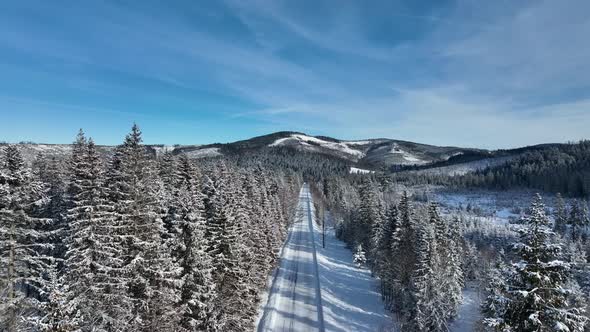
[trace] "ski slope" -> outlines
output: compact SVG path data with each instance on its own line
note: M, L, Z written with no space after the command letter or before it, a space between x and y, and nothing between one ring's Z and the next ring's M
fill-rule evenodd
M280 265L271 286L266 306L258 324L258 331L325 331L323 323L323 316L316 254L311 211L311 197L307 183L301 190L299 198L296 220L291 229L285 246L282 251Z

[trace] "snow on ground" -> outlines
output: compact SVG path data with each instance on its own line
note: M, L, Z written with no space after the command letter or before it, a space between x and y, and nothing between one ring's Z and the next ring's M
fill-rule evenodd
M277 140L269 145L270 147L277 146L286 145L292 143L298 143L304 146L314 147L314 144L324 148L344 153L355 157L361 159L365 154L361 151L351 147L347 144L354 145L362 145L362 144L347 142L335 142L327 141L310 136L298 134L293 134L289 137L281 138Z
M322 298L320 294L320 287L316 251L313 233L311 209L311 196L309 192L309 187L306 183L302 188L300 193L296 219L289 232L288 238L283 248L279 267L275 274L265 305L257 323L257 331L324 331L324 321L322 313Z
M408 164L423 164L428 162L411 153L400 148L398 144L396 142L389 153L391 154L400 155L404 161L405 160Z
M369 140L363 140L361 141L347 141L343 142L344 144L351 145L365 145L373 143L373 141Z
M419 173L436 174L448 175L450 176L463 175L488 168L501 165L507 162L515 156L510 156L508 157L504 157L490 158L457 164L446 166L431 168L419 171Z
M472 214L506 223L520 219L522 215L530 205L531 200L534 195L531 191L499 191L485 190L463 191L449 191L441 190L435 192L432 199L437 202L444 208L450 211L458 211L471 212ZM546 195L544 202L550 207L554 201L553 195Z
M368 140L352 140L342 141L342 143L353 146L356 145L360 145L377 144L382 143L388 141L387 139L370 139Z
M322 248L321 227L314 222L316 245L318 252L317 258L319 266L320 283L322 290L322 297L323 311L326 331L350 332L359 331L394 331L393 321L385 309L378 287L378 281L372 277L370 271L364 268L359 268L352 262L352 253L345 244L335 237L333 228L329 227L326 232L326 248Z
M374 171L363 169L358 168L354 167L350 167L350 173L353 174L367 174L374 173Z
M290 230L286 243L281 252L281 259L279 267L275 272L266 301L262 306L257 322L257 331L323 331L346 332L364 331L369 332L392 331L392 321L386 312L378 290L377 282L366 269L359 269L352 262L352 253L343 243L335 238L332 228L326 234L326 249L321 246L321 229L313 220L313 206L309 192L309 188L306 184L301 190L296 220Z
M477 289L472 288L468 288L463 291L463 302L459 309L459 315L457 319L449 325L450 332L468 332L475 331L477 323L482 319L480 307L481 300Z
M212 157L221 156L222 154L223 153L219 152L219 148L204 148L186 152L187 156L191 158L201 158Z

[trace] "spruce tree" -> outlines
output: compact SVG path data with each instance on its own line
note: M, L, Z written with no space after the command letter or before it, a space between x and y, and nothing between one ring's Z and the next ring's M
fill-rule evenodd
M173 248L174 256L181 270L178 277L181 281L180 296L178 303L180 310L180 326L187 331L215 331L217 325L214 305L216 298L215 286L211 275L212 269L211 259L206 251L205 226L203 199L198 187L198 175L187 156L183 154L179 158L175 176L174 185L175 191L173 204L176 212L172 224L177 229L175 241Z
M387 305L391 305L392 297L394 272L393 269L393 261L394 257L392 253L392 245L393 237L398 227L398 210L396 205L392 204L388 209L384 220L380 239L379 239L377 247L375 260L376 260L377 273L381 280L381 288L382 294Z
M122 254L115 231L113 207L106 196L102 165L95 145L92 139L86 139L81 130L75 142L70 161L70 174L67 195L67 218L68 224L66 240L65 269L66 273L65 278L68 287L67 300L76 305L83 320L80 324L85 328L106 328L110 326L122 326L124 319L119 319L127 312L127 306L118 297L123 288L117 281L120 276L117 272L120 265L119 259Z
M1 168L0 177L0 308L0 317L5 317L0 323L0 328L9 332L25 330L27 321L34 320L34 316L39 312L42 299L42 291L45 283L44 274L51 262L51 258L45 254L49 246L47 234L43 230L44 224L50 223L50 220L35 218L33 207L39 192L39 184L32 181L31 174L26 168L23 158L17 146L9 145L5 150L4 162Z
M568 218L567 213L567 209L564 199L559 192L556 197L554 213L554 230L561 234L565 234L567 228Z
M142 143L141 132L135 124L122 145L116 149L109 174L109 189L116 211L116 223L123 250L121 261L121 274L120 278L127 290L125 300L131 303L130 320L133 329L140 331L165 330L172 328L174 321L173 305L176 301L174 280L178 271L170 258L169 248L164 245L163 236L165 231L160 213L157 194L160 181L155 175L153 162L148 158L146 148Z
M505 328L521 331L547 331L551 330L566 331L583 331L587 319L582 315L583 309L570 305L568 298L572 290L564 288L570 280L570 268L569 264L561 260L561 244L554 242L554 235L550 227L550 223L545 213L541 197L537 195L534 199L530 209L530 215L525 219L526 227L521 230L521 241L514 246L521 260L514 264L515 273L508 283L510 287L508 294L510 300L507 309L502 318Z
M493 267L489 271L487 278L487 284L485 290L487 295L482 307L482 312L484 316L484 324L495 330L502 330L505 326L504 319L510 300L508 292L509 290L508 279L513 277L509 275L514 271L508 268L504 262L502 256L496 260Z
M33 321L32 325L37 330L44 332L74 332L81 331L82 326L84 326L83 319L80 311L76 308L79 301L71 299L68 294L69 290L68 284L58 272L58 266L56 262L48 267L46 285L43 290L47 297L46 301L42 303L41 308L42 315ZM87 329L93 328L99 330L98 326L87 326Z
M360 205L358 213L357 231L355 232L357 236L356 241L364 247L368 252L373 253L373 249L380 236L382 220L378 206L378 200L373 183L365 178L359 192L360 198ZM368 257L371 262L373 257Z
M440 304L437 303L436 284L437 280L434 269L437 264L437 244L433 228L428 223L420 222L417 226L416 236L417 242L415 243L416 261L414 268L410 277L409 291L410 291L414 302L410 303L411 307L406 308L406 318L402 325L404 331L443 331L435 324L441 321L445 322L445 317L440 317Z
M406 192L404 192L401 198L398 206L399 216L399 226L394 233L392 237L392 253L395 258L393 266L395 291L396 305L395 311L400 312L404 321L411 321L415 316L414 310L416 303L415 293L412 288L412 282L418 262L418 254L416 248L419 238L418 231L418 226Z

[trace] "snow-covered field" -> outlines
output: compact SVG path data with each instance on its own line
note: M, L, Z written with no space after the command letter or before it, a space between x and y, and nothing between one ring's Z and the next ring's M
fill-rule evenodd
M530 205L530 202L534 195L533 191L494 191L488 190L466 191L453 191L437 190L433 194L431 199L439 203L442 208L451 212L455 211L464 211L478 216L490 218L499 222L508 222L518 220ZM553 206L555 198L554 195L545 195L544 200L547 206Z
M352 262L352 253L344 244L335 237L333 228L329 227L326 232L326 247L322 248L321 230L320 226L314 223L318 262L319 266L320 283L322 288L322 301L326 331L352 332L357 331L394 331L392 319L386 311L379 292L377 280L372 277L370 271L364 268L359 268Z

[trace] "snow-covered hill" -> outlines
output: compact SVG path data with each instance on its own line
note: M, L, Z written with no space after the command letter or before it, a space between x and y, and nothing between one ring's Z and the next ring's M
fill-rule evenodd
M300 134L293 134L287 137L280 138L268 145L269 147L284 146L293 146L308 151L327 152L331 152L338 155L342 155L352 160L358 161L365 156L365 152L363 151L363 147L371 144L372 141L347 141L327 140L311 136Z
M342 159L356 169L371 171L387 168L404 169L408 168L448 175L458 175L495 166L522 152L527 148L503 151L491 151L467 148L436 146L397 140L380 138L360 140L343 140L322 136L313 136L297 132L278 132L271 134L225 144L217 143L205 145L147 145L148 150L155 156L160 156L166 153L178 154L185 153L191 158L211 158L226 155L236 155L278 148L290 148L303 152L323 154ZM21 143L20 147L25 160L30 163L39 153L60 159L69 156L71 152L71 144L47 144ZM99 151L107 156L113 152L114 146L98 146ZM0 144L0 153L5 145ZM364 173L355 170L351 173Z
M352 141L346 140L340 140L332 138L320 136L315 137L299 133L284 133L286 135L280 136L270 143L267 147L289 146L304 151L324 153L341 157L348 160L370 166L381 167L379 166L402 165L406 166L413 165L423 165L447 160L451 157L469 151L476 151L478 150L452 147L440 147L396 140L388 139L373 139Z

